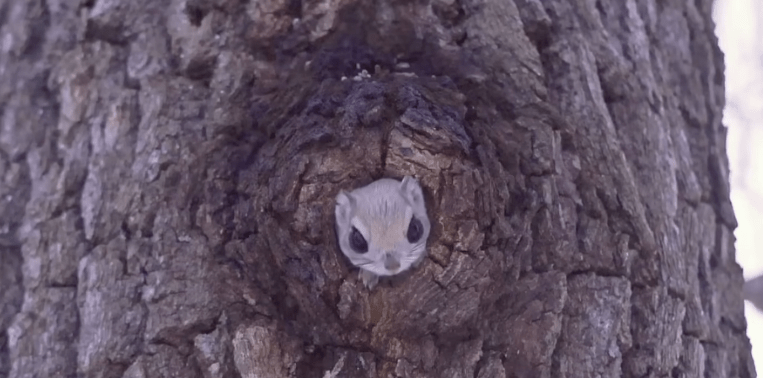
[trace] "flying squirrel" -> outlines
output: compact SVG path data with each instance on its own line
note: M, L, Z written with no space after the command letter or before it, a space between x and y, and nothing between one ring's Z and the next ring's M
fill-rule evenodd
M426 243L431 227L427 214L423 193L418 181L414 177L406 176L400 181L388 178L383 178L349 192L343 190L337 195L335 208L336 228L340 249L353 265L360 268L359 276L366 287L373 289L378 282L380 276L392 276L419 265L426 255Z

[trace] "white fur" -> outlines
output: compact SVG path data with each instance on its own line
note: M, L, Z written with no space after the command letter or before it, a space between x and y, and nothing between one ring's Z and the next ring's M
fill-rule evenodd
M426 243L431 227L427 214L422 190L417 180L409 176L405 176L402 181L384 178L350 192L341 191L336 198L335 216L337 233L340 249L353 265L361 269L360 275L365 285L371 288L378 282L378 276L388 276L397 274L417 265L426 256ZM350 245L349 237L353 227L357 228L368 244L368 252L360 254L354 251ZM414 215L423 225L423 236L415 243L409 243L406 236L410 221ZM390 261L399 262L399 269L392 270L385 268L385 257Z

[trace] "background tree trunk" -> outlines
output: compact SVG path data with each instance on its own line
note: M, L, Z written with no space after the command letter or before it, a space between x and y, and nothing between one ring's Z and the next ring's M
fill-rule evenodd
M174 0L6 1L1 1L0 116L0 377L755 377L743 311L741 270L735 262L722 109L724 101L722 56L713 33L711 1L459 0L401 1ZM338 249L334 235L333 202L338 191L407 173L422 181L433 226L428 257L420 268L366 291Z

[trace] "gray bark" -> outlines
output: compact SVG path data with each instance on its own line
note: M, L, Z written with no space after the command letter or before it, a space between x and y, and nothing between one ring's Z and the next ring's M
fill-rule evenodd
M741 270L734 260L733 231L737 224L730 204L724 126L723 58L712 30L711 1L460 0L396 1L177 0L6 1L0 1L0 314L0 377L755 377L743 310ZM433 226L428 257L419 268L366 291L336 245L332 203L337 193L381 178L414 175L423 185Z

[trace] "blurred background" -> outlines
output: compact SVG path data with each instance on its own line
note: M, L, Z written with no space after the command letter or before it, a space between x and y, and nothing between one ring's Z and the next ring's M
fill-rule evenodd
M720 45L725 55L726 107L724 114L724 124L729 128L727 144L731 171L731 198L739 225L736 231L736 258L744 270L744 279L751 279L763 274L763 260L759 256L763 241L763 222L759 222L763 207L763 0L715 0L714 16ZM752 352L759 376L763 367L763 314L748 302L745 302L745 311L748 324L748 334L753 347Z

